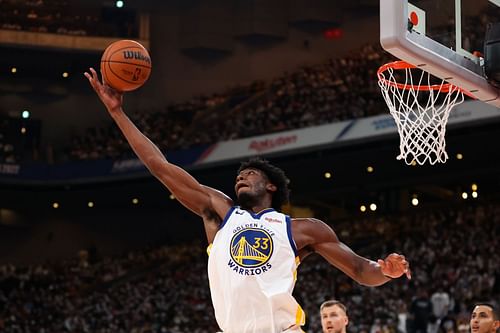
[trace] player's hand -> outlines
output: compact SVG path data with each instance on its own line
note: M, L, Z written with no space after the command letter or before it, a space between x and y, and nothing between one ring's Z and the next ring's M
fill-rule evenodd
M89 68L90 73L86 72L84 74L88 81L108 110L110 112L115 111L122 107L123 99L123 93L117 91L109 86L105 82L101 83L96 72L93 68Z
M411 279L411 273L408 261L407 261L403 255L395 254L397 253L392 253L383 260L379 259L377 262L380 266L382 273L386 276L392 278L398 278L404 274L405 274L408 279Z

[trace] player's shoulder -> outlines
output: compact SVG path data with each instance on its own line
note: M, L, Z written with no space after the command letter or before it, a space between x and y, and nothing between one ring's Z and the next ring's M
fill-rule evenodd
M311 217L297 217L295 218L291 218L292 224L293 225L295 229L314 231L327 231L325 230L331 229L325 222L319 219Z
M321 220L316 218L308 217L294 217L290 220L294 223L304 223L319 224L323 224L325 223Z
M302 239L304 244L309 245L314 243L318 243L327 241L331 241L336 239L335 233L331 227L320 219L310 217L302 218L292 218L292 227L293 235L295 239Z

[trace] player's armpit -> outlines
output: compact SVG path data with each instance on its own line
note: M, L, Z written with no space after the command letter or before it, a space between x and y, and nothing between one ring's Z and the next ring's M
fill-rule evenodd
M332 228L320 220L314 219L303 219L294 224L293 234L298 246L308 246L327 260L331 264L362 285L375 286L380 285L390 280L382 274L380 267L377 263L373 261L358 255L344 243L340 242L336 234Z

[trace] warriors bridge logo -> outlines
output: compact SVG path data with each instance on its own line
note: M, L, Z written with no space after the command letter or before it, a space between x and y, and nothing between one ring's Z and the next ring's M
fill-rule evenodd
M230 244L230 251L231 259L228 264L230 268L242 275L258 275L266 271L272 267L268 262L273 252L273 242L269 233L264 230L256 228L246 228L236 233L233 237Z

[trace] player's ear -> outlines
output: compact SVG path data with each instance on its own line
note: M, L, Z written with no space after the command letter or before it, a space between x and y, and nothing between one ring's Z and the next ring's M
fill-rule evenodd
M275 192L277 191L277 187L273 184L272 183L268 183L266 186L266 189L271 192Z

